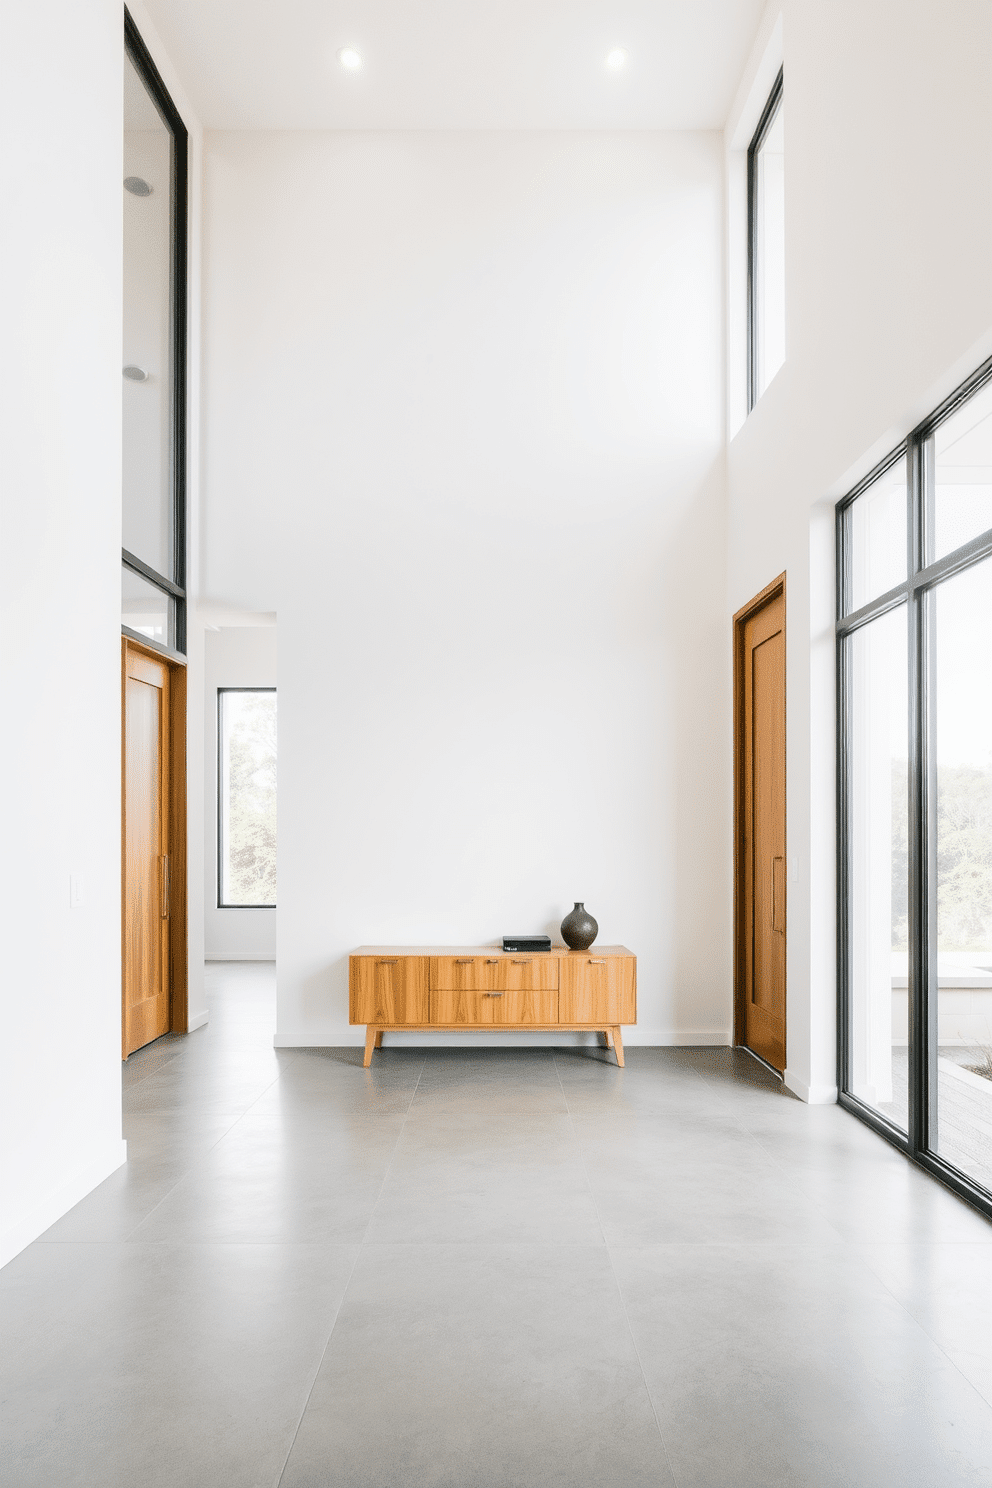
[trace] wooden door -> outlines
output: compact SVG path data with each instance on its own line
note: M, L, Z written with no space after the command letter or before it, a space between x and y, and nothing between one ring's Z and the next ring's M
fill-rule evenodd
M786 935L786 790L785 593L782 579L743 613L738 629L738 906L738 1040L782 1073L785 1067Z
M123 1057L167 1032L170 1026L170 875L173 855L170 851L170 667L125 643L123 678Z

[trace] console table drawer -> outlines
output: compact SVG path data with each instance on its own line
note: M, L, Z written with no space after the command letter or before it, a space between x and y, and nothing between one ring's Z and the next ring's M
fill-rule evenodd
M501 958L494 956L476 955L478 956L451 956L431 958L431 988L447 991L461 990L479 992L498 990L502 984L500 980Z
M352 956L349 963L350 997L350 1022L355 1023L402 1024L423 1024L429 1020L429 991L428 958L414 956Z
M435 1025L498 1026L515 1025L545 1025L557 1022L558 995L557 989L487 991L435 988L430 993L431 1023Z
M518 956L504 954L499 956L431 957L431 987L440 990L511 991L556 990L559 983L559 964L557 958L542 955Z

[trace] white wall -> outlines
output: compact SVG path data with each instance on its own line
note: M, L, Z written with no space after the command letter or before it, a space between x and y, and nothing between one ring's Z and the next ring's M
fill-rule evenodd
M729 674L722 435L721 141L708 135L207 134L206 440L206 587L248 607L280 613L280 889L278 1042L327 1045L361 1040L347 1024L347 951L363 942L489 942L505 931L548 931L580 897L599 918L603 943L624 942L639 954L639 1026L631 1041L727 1041L731 1024Z
M0 493L4 578L0 593L0 686L9 722L0 734L0 769L9 786L5 796L0 894L4 964L2 991L6 1057L0 1080L0 1264L10 1258L123 1162L120 1067L120 633L122 247L122 9L107 0L55 0L43 7L19 6L5 15L0 67L0 187L9 221L19 226L0 239L0 266L7 286L0 414L4 472ZM202 882L198 853L191 864L191 1008L202 1003ZM202 838L200 763L201 705L195 697L189 723L197 742L191 824ZM193 252L192 396L196 402L198 270ZM131 7L171 87L176 87L140 4ZM177 99L193 126L193 170L200 169L195 123L181 94ZM195 513L198 424L190 428ZM69 875L80 881L83 902L70 910ZM191 220L196 242L199 193L194 178Z
M992 50L992 9L982 0L859 3L855 0L783 0L786 131L787 360L784 367L731 443L729 454L730 531L729 610L736 609L780 571L788 571L788 852L798 857L799 881L789 885L788 1080L801 1095L827 1101L835 1093L833 578L833 503L992 349L992 281L987 264L992 215L992 96L987 85L987 60ZM750 81L760 71L759 47L727 131L731 144L747 144L738 129ZM732 192L731 249L739 259L743 234L739 193ZM744 348L739 334L732 348L731 387L739 387ZM740 155L731 157L729 179L739 181ZM730 274L732 298L741 279Z
M276 687L277 632L274 625L213 628L205 633L204 704L204 805L204 902L205 950L206 960L274 960L276 955L276 908L219 908L217 902L217 691L223 687Z
M0 732L0 776L5 781L0 882L4 1067L0 1079L0 1263L8 1259L125 1159L120 1106L120 710L121 273L121 12L114 0L52 0L51 5L7 8L0 57L0 192L10 229L0 236L0 261L6 293L0 399L0 513L4 574L0 592L0 690L6 720ZM85 902L70 910L69 874L80 875Z

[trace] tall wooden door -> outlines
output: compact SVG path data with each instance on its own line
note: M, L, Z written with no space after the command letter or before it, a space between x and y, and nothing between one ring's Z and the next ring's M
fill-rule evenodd
M170 1030L170 781L170 670L167 665L124 642L123 683L123 1057Z
M785 599L783 579L745 611L738 628L738 972L738 1040L779 1071L785 1070L786 934L786 816Z

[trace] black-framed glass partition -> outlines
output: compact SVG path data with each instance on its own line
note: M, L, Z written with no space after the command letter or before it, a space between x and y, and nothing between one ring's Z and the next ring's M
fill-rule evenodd
M123 346L122 351L123 447L122 631L169 654L186 653L185 542L186 484L185 474L186 336L187 131L129 14L125 12L123 157Z
M992 367L989 361L838 505L839 965L841 1102L983 1210L992 1215Z

